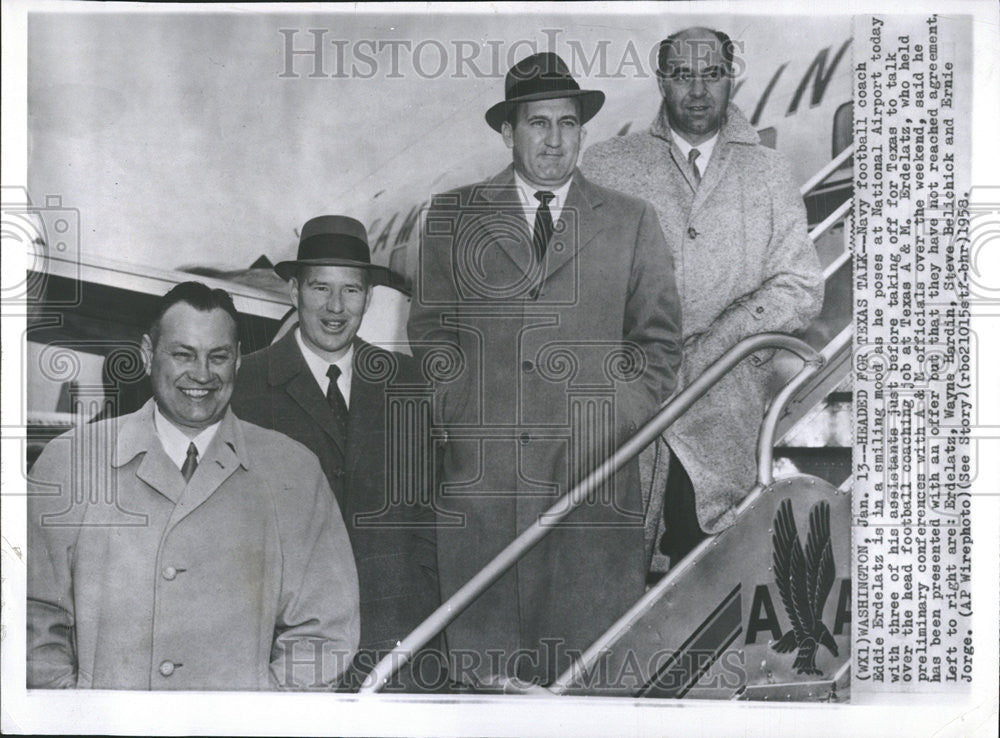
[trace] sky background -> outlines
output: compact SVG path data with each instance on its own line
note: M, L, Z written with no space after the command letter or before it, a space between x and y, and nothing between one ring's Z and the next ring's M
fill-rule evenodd
M509 152L483 119L484 111L503 96L503 76L509 64L531 53L530 41L545 51L554 35L556 51L571 61L576 47L589 59L603 47L607 62L576 73L583 87L602 89L609 100L589 126L587 144L615 135L624 125L647 128L660 102L647 57L660 38L687 25L707 22L743 41L748 64L736 102L751 109L776 68L789 62L757 127L779 126L779 150L804 130L810 156L789 150L802 181L830 158L830 109L802 105L796 117L784 119L788 101L818 50L831 45L831 57L850 36L849 18L714 17L650 15L498 15L275 14L244 13L158 13L32 14L29 20L29 193L36 204L55 194L80 213L82 257L107 257L164 270L197 265L231 269L245 268L262 253L274 261L294 255L297 229L306 219L321 213L350 213L369 225L372 237L397 212L399 219L434 193L489 176L509 163ZM311 78L312 58L294 59L295 78L284 78L286 41L279 29L292 29L295 49L312 47L311 29L325 29L322 65L327 77ZM838 103L849 100L849 49L830 83L828 99ZM401 50L395 71L388 48L374 54L368 42L407 39L420 55ZM459 63L455 40L463 45L482 75ZM334 40L342 41L344 65L339 65ZM443 48L447 54L445 74L437 74ZM361 57L375 56L375 69Z

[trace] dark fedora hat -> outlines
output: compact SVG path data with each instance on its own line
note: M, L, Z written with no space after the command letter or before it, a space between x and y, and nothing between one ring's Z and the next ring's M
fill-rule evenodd
M389 270L383 266L372 264L366 229L362 223L352 217L337 215L325 215L312 218L302 227L296 259L278 263L273 269L283 280L290 280L299 266L337 266L361 268L368 271L373 285L378 284L395 286Z
M605 96L603 92L595 90L581 90L578 83L574 80L565 62L554 52L532 54L514 65L508 72L505 79L505 99L491 107L484 116L490 127L499 132L512 106L522 102L568 97L579 98L581 108L581 124L591 119L604 104Z

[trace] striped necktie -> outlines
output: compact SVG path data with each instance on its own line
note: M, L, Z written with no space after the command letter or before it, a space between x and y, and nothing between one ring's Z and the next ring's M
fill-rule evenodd
M533 233L533 244L536 261L541 265L544 261L548 242L551 238L554 228L554 224L549 206L549 202L556 196L550 191L536 191L533 196L541 203L536 211Z

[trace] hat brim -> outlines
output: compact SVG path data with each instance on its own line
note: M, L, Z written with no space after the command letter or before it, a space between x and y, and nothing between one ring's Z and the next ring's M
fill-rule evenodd
M502 101L492 106L485 114L486 121L491 128L498 132L502 131L502 124L507 120L509 107L520 103L547 99L568 98L579 98L581 102L581 124L587 123L600 110L605 101L605 94L598 90L553 90L525 95Z
M274 270L283 280L287 281L294 277L299 266L336 266L357 268L366 270L369 274L371 285L384 285L399 289L404 280L384 266L347 259L340 259L331 258L323 259L292 260L280 262L274 266Z

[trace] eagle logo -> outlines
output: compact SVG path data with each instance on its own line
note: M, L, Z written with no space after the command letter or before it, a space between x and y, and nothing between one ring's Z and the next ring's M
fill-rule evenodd
M815 663L818 646L823 645L835 656L839 655L837 646L830 632L822 621L823 609L835 578L835 570L830 533L830 510L828 502L822 501L814 505L809 515L809 529L805 552L800 543L792 510L791 499L787 498L782 501L774 518L772 539L775 580L786 612L793 627L771 646L779 654L799 649L793 665L798 674L822 674Z

